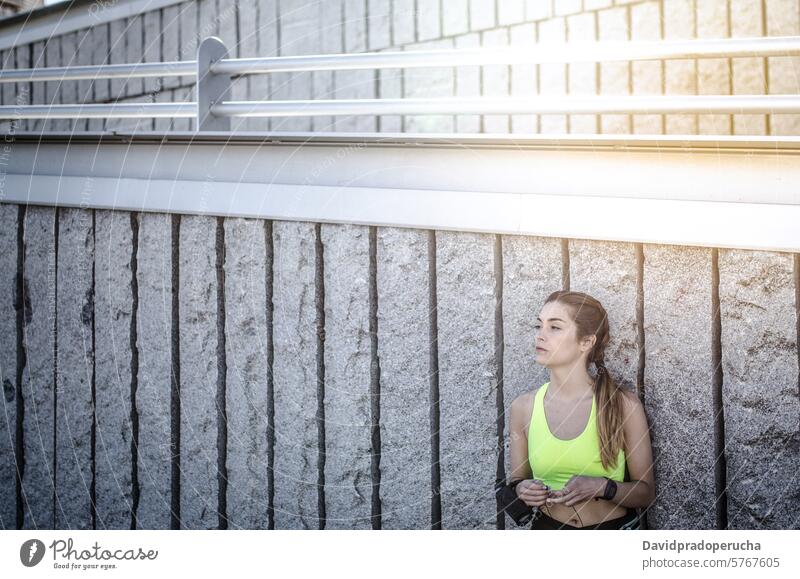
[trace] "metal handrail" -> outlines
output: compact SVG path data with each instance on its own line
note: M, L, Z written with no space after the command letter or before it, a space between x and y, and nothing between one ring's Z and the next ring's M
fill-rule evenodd
M497 98L473 97L422 99L345 99L323 100L245 101L226 101L214 106L212 110L216 116L245 117L257 117L339 115L438 114L514 114L527 113L550 114L625 113L655 114L664 113L693 113L697 114L720 113L736 114L743 113L800 113L800 95L745 95L725 96L712 95L680 96L588 96Z
M211 66L211 73L237 75L270 73L274 72L404 68L480 65L631 61L671 59L788 56L800 56L800 36L785 36L780 37L647 41L611 41L576 43L571 42L542 44L528 43L513 46L411 51L394 51L348 54L321 54L313 55L222 59ZM169 76L193 76L197 74L197 60L153 63L94 65L7 70L0 71L0 83L35 81L76 80Z
M115 78L132 78L178 76L197 76L197 61L173 61L171 62L123 64L97 65L88 65L61 67L50 67L27 69L4 70L0 71L0 83L73 80L95 80Z
M0 106L0 118L10 119L109 118L175 118L198 117L198 130L230 130L230 117L256 117L385 114L475 114L554 113L571 114L594 113L800 113L800 95L747 95L591 96L480 98L292 100L282 101L229 101L231 81L236 76L286 71L344 70L501 64L593 62L705 58L800 56L800 36L779 37L655 41L524 44L494 48L480 48L231 59L224 44L216 37L206 37L198 48L198 60L155 63L122 64L9 70L0 71L0 82L80 80L165 76L197 76L198 102L180 103L140 103L21 105Z

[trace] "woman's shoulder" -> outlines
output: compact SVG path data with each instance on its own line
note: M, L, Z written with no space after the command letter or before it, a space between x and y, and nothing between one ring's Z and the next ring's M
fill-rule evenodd
M517 409L530 411L536 394L543 385L541 385L520 394L513 399L511 405L512 410Z
M622 395L623 404L626 416L643 406L637 392L629 388L621 387L618 389Z

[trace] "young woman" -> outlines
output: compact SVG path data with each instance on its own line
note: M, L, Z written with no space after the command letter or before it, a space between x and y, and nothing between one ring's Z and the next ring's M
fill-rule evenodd
M511 446L511 472L508 478L518 497L528 506L538 508L530 529L616 529L639 528L636 509L648 507L654 501L654 483L651 445L647 420L643 407L636 394L617 385L604 366L604 353L609 340L608 318L602 305L588 294L571 291L556 291L548 297L537 319L536 362L548 368L550 380L540 387L519 396L512 402L510 416ZM598 370L593 378L587 371L592 362ZM626 470L630 478L625 482Z

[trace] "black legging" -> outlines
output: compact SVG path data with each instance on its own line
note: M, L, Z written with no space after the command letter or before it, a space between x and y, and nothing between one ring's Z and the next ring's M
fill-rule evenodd
M631 529L639 529L638 515L635 509L628 509L628 513L624 516L608 520L595 524L582 527L578 527L567 524L550 517L541 511L538 511L530 526L530 530L565 530L620 529L624 527ZM632 525L632 521L636 521Z

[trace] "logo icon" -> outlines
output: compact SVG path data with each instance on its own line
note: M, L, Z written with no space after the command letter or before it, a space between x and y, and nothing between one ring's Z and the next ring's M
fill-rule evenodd
M38 564L43 559L45 552L45 546L43 542L37 539L30 539L23 543L20 549L20 559L23 565L27 567L32 567Z

